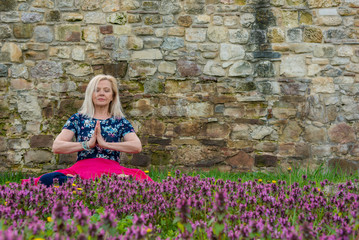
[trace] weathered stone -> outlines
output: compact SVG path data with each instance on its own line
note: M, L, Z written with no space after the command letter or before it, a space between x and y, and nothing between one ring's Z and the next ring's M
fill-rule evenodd
M66 13L62 15L62 17L65 21L72 22L82 21L84 18L85 17L81 14L77 13Z
M247 139L248 140L249 135L250 137L250 127L248 125L242 124L237 124L233 126L232 131L230 136L232 140L236 140L245 139L243 140Z
M93 43L97 43L98 39L98 28L95 26L89 26L83 29L83 39L87 42Z
M240 18L240 22L241 24L244 28L248 28L252 26L251 25L256 21L255 15L254 17L254 14L248 13L243 13L245 14L241 14Z
M187 27L191 26L193 21L191 16L189 15L181 15L183 16L179 16L177 20L177 24L180 26Z
M11 36L11 30L9 26L5 25L0 25L0 39L4 39L12 37ZM19 25L14 25L14 34L16 37L15 32L15 26L21 26Z
M153 111L153 106L152 108L150 99L140 99L132 104L132 109L130 112L131 115L134 116L149 116Z
M152 27L137 27L133 29L134 34L137 35L153 35L154 33L154 31Z
M288 123L283 130L282 134L280 136L280 141L286 142L293 141L298 141L300 136L302 132L302 128L301 127L297 122L293 121L292 121Z
M321 70L321 67L317 64L312 64L308 66L308 76L314 76L318 74Z
M299 26L298 17L298 11L284 10L282 10L282 18L283 26L287 27L288 28L294 28Z
M210 123L206 123L201 129L199 133L199 137L210 138L228 138L228 137L230 133L230 128L228 124Z
M74 5L74 0L62 0L60 1L56 1L57 7L60 8L72 8Z
M326 42L337 41L342 39L346 39L347 37L347 35L345 31L341 29L329 29L324 32L324 37Z
M212 105L208 103L205 102L201 103L192 103L188 105L187 110L188 117L208 117L213 116L213 105Z
M180 12L181 8L180 4L177 1L173 0L162 0L160 5L159 8L159 13L163 15L174 14L176 14Z
M0 17L1 21L5 23L10 23L19 22L20 17L19 12L13 11L9 11L11 12L6 12L2 13L2 15Z
M74 25L63 25L55 26L55 39L59 41L79 42L80 42L81 38L81 26L76 24L77 25L73 24Z
M157 49L149 49L147 50L137 51L132 54L131 58L132 60L141 59L151 59L153 60L158 59L162 59L163 57L161 51Z
M103 12L115 12L120 10L120 5L119 1L115 0L104 0L102 3L101 8Z
M340 46L337 50L337 55L343 57L348 57L353 56L354 52L352 47L350 46Z
M19 97L17 100L17 105L18 111L20 115L23 120L40 120L42 119L40 106L39 106L37 97L29 95L30 94L22 94L24 95L19 95Z
M77 64L72 64L66 67L65 68L66 73L71 75L79 77L82 76L86 76L92 74L93 71L91 66L87 64L83 63L79 64L75 63Z
M355 142L356 138L355 133L353 128L345 123L340 123L331 126L328 131L329 137L332 142L344 144L346 143Z
M24 23L33 23L40 22L42 21L44 17L42 13L32 12L25 12L21 14L21 21Z
M34 86L30 83L32 82L29 82L24 79L12 79L11 82L11 88L15 90L21 90L30 89Z
M185 34L185 28L183 27L171 27L170 29L169 27L167 34L170 36L178 36L183 37Z
M224 27L218 26L212 26L208 28L207 35L209 40L213 42L220 43L227 41L228 37L228 29Z
M222 16L213 16L213 18L212 23L217 26L223 25L223 21L224 23L223 18Z
M253 74L253 68L251 64L249 62L245 61L237 61L230 67L228 76L236 76L243 77L248 76L252 74Z
M342 22L342 18L339 16L323 16L318 18L318 23L319 25L330 26L337 26L341 24Z
M89 13L85 13L84 18L85 22L88 24L106 24L106 15L105 13L95 12L87 12ZM112 20L113 20L112 16L114 16L115 15L110 15L107 19L108 23L109 22ZM117 22L114 24L118 24ZM110 22L113 23L115 22Z
M31 38L33 34L34 29L34 25L32 24L14 24L13 30L14 34L15 37L18 38L24 39Z
M186 36L185 34L186 41L193 42L204 42L206 39L206 29L198 28L190 28L186 29Z
M307 71L306 68L305 58L302 56L287 56L289 57L284 57L280 66L280 74L287 77L301 77L305 76Z
M51 135L35 135L30 138L30 147L33 148L48 148L52 147L53 140L53 136Z
M147 61L137 60L139 61L131 62L129 65L129 76L132 77L144 77L148 75L154 75L157 70L156 65L151 61Z
M259 142L255 147L256 150L264 152L273 152L277 151L278 147L277 143L271 142Z
M31 76L35 78L46 79L50 79L57 78L61 77L63 73L61 63L59 63L52 61L39 61L31 70Z
M15 138L11 139L8 139L8 144L7 142L9 149L14 150L21 150L30 148L30 147L26 139L20 138Z
M303 136L306 141L312 143L321 143L326 142L327 138L327 132L325 128L322 128L311 125L307 125L309 126L305 126L304 135L305 136Z
M77 153L74 153L70 154L59 154L59 159L58 164L72 165L76 162L77 158Z
M45 43L49 43L53 41L54 37L53 32L51 28L47 26L36 26L34 30L34 37L37 42Z
M129 64L125 61L121 61L114 64L105 64L104 67L104 74L112 75L113 76L117 78L118 77L122 78L125 77L127 71L128 65Z
M1 51L2 52L4 52L9 53L10 61L12 62L16 62L18 63L23 62L23 57L22 52L20 48L17 44L11 42L7 42L2 46Z
M7 77L8 75L8 67L6 65L2 64L0 64L0 77Z
M16 9L17 2L15 1L17 0L2 0L0 5L0 11L11 11Z
M55 92L70 92L75 91L77 87L75 83L71 81L70 82L60 83L56 82L51 84L52 90Z
M277 156L269 155L257 155L255 156L254 165L257 167L275 167L277 166L277 162L278 160Z
M238 45L222 43L220 46L220 56L221 60L227 61L230 60L237 60L244 59L245 53L244 49L242 46Z
M46 54L43 52L31 51L27 51L25 54L26 61L27 60L31 60L35 61L40 60L45 60L46 58Z
M143 125L141 129L141 133L145 135L159 136L163 136L166 127L163 122L160 121L156 119L152 119L144 121Z
M52 10L54 11L49 11L47 14L46 12L45 19L48 23L49 22L59 22L61 18L61 16L60 11L56 10Z
M204 68L204 69L203 73L208 75L217 76L225 76L226 74L225 70L224 70L219 62L213 61L211 60L207 62Z
M233 168L236 169L248 171L249 170L250 172L253 168L254 164L254 159L244 151L240 151L235 155L226 159L225 162Z
M197 15L202 14L203 14L205 5L205 0L185 0L184 9L186 13L191 14ZM173 1L175 0L171 0L169 1Z
M351 8L350 8L347 6L340 6L337 8L336 9L339 15L344 16L351 16L356 14L355 10Z
M305 11L300 11L299 14L299 24L302 25L312 25L313 23L313 17L311 12Z
M315 93L333 93L335 92L335 88L333 80L333 78L317 77L312 80L313 87L312 85L312 91Z
M113 26L111 25L107 25L103 26L100 26L100 30L101 34L112 34L113 32Z
M96 10L100 8L100 2L95 0L81 0L81 9L85 11L89 11Z
M37 0L33 1L32 5L33 7L42 8L54 8L54 1L52 0Z
M181 76L184 77L191 77L198 76L202 73L201 69L195 62L186 60L184 59L179 59L177 62L177 69Z
M324 8L335 7L339 5L340 4L340 0L309 0L307 1L309 8Z
M85 52L83 48L79 46L77 46L72 49L72 59L78 61L84 61L85 59Z
M269 41L273 43L279 43L284 42L285 38L285 35L282 29L277 27L269 29L268 33L267 34Z
M271 135L275 130L273 128L266 126L260 126L256 128L255 128L250 135L251 135L252 138L255 139L259 140L265 138L267 136Z
M249 38L249 34L247 30L243 29L229 29L229 40L231 43L235 43L244 44L248 42Z
M173 74L177 73L176 72L176 64L169 62L162 61L159 65L158 67L158 71L162 73Z
M332 57L335 55L335 50L334 46L330 45L319 45L314 48L313 56L314 55L316 57L323 57L327 58Z
M25 164L26 165L30 166L34 164L49 163L50 163L52 158L52 154L48 151L42 150L31 150L27 152L26 152L24 156Z
M60 47L56 48L50 48L50 54L48 55L52 56L56 56L56 57L65 59L69 58L71 53L71 49L68 47Z
M132 158L130 163L135 166L146 167L150 165L151 163L151 157L150 155L139 153L141 154L134 154Z
M165 37L163 42L162 45L162 49L167 50L173 50L184 47L184 40L183 38L175 37Z
M302 30L298 28L292 28L294 29L289 29L287 32L287 41L290 42L301 42L303 37L302 36Z
M146 25L150 25L161 24L163 21L162 16L158 15L152 15L148 16L145 16L143 19L144 24Z
M116 25L114 26L113 27L113 33L116 35L127 35L127 36L132 34L132 29L130 25ZM137 34L140 35L142 34Z
M23 78L27 79L29 75L28 73L28 69L27 69L26 65L22 64L15 65L15 64L10 67L10 73L11 77L16 78Z
M255 67L255 73L260 77L273 77L275 76L275 72L274 67L272 62L268 61L262 61L258 63L257 63Z
M123 11L133 10L137 9L142 5L138 2L140 1L134 0L124 0L120 1L120 9Z
M341 76L343 72L342 70L338 68L334 68L333 66L328 65L324 67L321 71L321 76L326 77L337 77Z
M304 29L303 37L303 41L305 42L320 43L322 42L323 36L322 30L320 28L307 26Z
M0 135L0 152L4 152L7 151L8 147L7 141L5 137L1 137Z
M119 13L114 13L107 17L107 22L114 24L123 25L125 25L127 21L127 14L123 12Z
M359 168L359 161L354 161L346 159L348 158L343 159L339 159L336 158L329 160L328 165L329 163L329 167L333 170L345 173L350 174L350 173L355 174L358 172Z
M163 40L160 38L149 37L145 37L143 40L144 48L159 48L162 44Z

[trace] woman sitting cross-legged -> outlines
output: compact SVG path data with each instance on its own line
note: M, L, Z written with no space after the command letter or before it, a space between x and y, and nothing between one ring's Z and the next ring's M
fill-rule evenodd
M54 172L45 174L35 179L35 185L39 181L43 184L49 186L53 184L53 179L57 178L60 184L64 183L69 178L79 175L80 178L85 179L99 177L103 174L115 174L123 176L127 176L131 175L134 179L142 181L146 179L152 181L142 170L126 168L120 165L120 152L133 153L139 153L142 149L142 145L131 124L126 120L122 111L116 79L108 75L97 75L90 81L86 90L84 102L78 113L71 116L65 124L60 134L56 137L52 148L54 153L66 154L78 152L77 162L69 168L58 170ZM71 141L75 135L76 141Z

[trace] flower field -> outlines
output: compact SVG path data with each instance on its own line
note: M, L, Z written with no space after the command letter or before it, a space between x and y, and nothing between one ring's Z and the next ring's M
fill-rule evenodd
M204 178L182 174L177 170L173 176L169 176L160 182L138 182L132 179L116 176L103 176L95 181L74 178L61 186L56 185L48 188L42 185L34 186L29 183L23 185L13 182L0 185L0 240L25 239L195 239L359 239L359 191L357 178L341 184L334 184L327 180L319 182L311 181L303 174L302 184L278 180L269 182L258 179L244 181L240 179L234 180L223 180L210 177ZM325 192L324 189L333 189Z

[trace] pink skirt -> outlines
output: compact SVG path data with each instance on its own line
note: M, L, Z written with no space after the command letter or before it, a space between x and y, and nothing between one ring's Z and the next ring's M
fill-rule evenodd
M54 172L59 172L65 174L65 175L69 174L74 175L79 175L81 179L94 179L104 174L109 175L114 174L118 174L131 175L136 180L141 181L145 180L154 181L140 169L134 169L126 168L122 166L117 162L112 160L101 158L93 158L91 159L87 159L81 160L77 162L72 166L70 168L57 170ZM37 184L42 175L34 179L35 186ZM23 179L21 183L23 184L31 179Z

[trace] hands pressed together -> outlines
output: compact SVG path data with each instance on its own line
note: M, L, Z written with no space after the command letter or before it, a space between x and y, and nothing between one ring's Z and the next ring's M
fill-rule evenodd
M101 134L101 128L99 120L98 122L97 120L94 133L89 141L88 140L89 146L90 148L94 148L97 145L102 148L107 148L106 146L107 142L104 139Z

